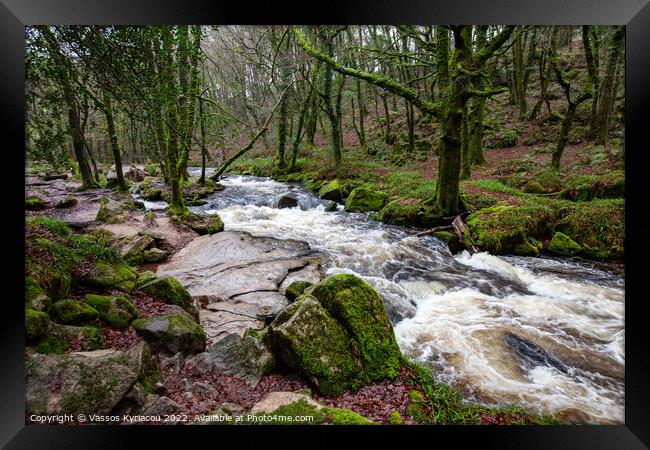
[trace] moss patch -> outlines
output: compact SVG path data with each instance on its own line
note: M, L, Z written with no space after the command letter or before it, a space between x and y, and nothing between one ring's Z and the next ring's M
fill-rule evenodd
M91 294L85 295L86 303L97 310L102 321L103 321L115 328L122 329L128 327L131 322L139 316L139 311L131 301L123 297L106 296Z
M350 212L355 212L380 211L386 204L388 200L388 195L383 192L375 191L362 187L360 187L353 190L348 197L345 204L345 211Z

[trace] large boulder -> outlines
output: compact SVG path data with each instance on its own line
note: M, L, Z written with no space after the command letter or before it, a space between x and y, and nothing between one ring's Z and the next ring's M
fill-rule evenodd
M270 325L266 338L276 356L290 368L303 374L324 394L329 395L341 393L353 387L362 368L359 360L352 354L345 330L327 311L315 297L304 295L283 310Z
M187 226L200 235L213 234L220 232L224 230L224 224L219 215L215 213L206 216L202 216L191 213L180 216L173 216L174 220Z
M152 370L155 366L150 359L150 355L145 343L140 343L126 352L111 349L72 353L63 355L45 354L30 352L26 353L26 387L25 394L27 414L109 414L138 381L151 376Z
M156 248L151 248L143 252L143 257L145 262L152 263L158 263L163 261L167 258L168 254L166 251Z
M383 192L375 191L362 187L360 187L353 190L348 197L345 204L345 211L350 212L359 211L357 212L380 211L385 206L388 200L388 195Z
M340 274L329 277L306 291L317 299L322 304L332 317L344 327L350 339L363 366L362 381L372 381L387 378L394 379L399 373L401 354L395 339L392 327L387 315L384 303L377 291L360 278L349 274Z
M125 179L135 182L139 182L143 181L145 177L145 173L144 168L133 166L122 166L122 172ZM107 187L113 187L117 185L117 175L114 164L110 169L106 176L107 180Z
M321 187L319 191L319 195L321 199L331 200L339 203L342 199L342 191L338 178L327 183Z
M135 283L137 276L137 272L127 264L121 263L112 263L104 261L96 261L84 278L85 283L90 287L103 289L112 288L116 288L124 291L129 292L135 287Z
M202 327L195 321L193 317L179 309L177 312L158 316L151 316L135 320L132 324L138 334L144 337L146 341L150 344L153 350L160 351L170 354L175 354L179 352L185 355L199 353L204 351L206 346L206 336Z
M277 204L277 208L281 209L286 208L291 208L299 206L299 204L298 200L294 195L290 194L284 194L278 199Z
M85 298L87 304L91 306L98 311L100 319L115 328L122 329L128 327L132 321L139 316L139 312L136 306L128 299L124 297L109 296L90 294L86 294Z
M269 326L266 339L274 354L289 367L305 375L325 395L336 394L376 380L393 379L398 376L402 357L382 300L378 293L364 281L354 275L342 274L333 276L305 290L304 294L284 309Z
M234 333L220 340L210 347L206 352L200 353L186 360L185 367L190 367L204 373L215 374L225 374L239 377L255 388L258 384L262 376L275 368L275 358L268 350L260 338L249 335L240 336Z

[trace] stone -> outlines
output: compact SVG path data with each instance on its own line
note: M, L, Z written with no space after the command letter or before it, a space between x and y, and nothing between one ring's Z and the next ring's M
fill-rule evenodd
M278 200L276 206L280 209L287 208L291 208L299 206L299 204L298 200L294 195L290 194L283 194Z
M192 297L182 284L178 280L171 276L165 276L160 278L155 278L138 286L138 289L148 294L163 300L167 303L179 306L182 308L187 308L193 305Z
M325 211L328 212L332 212L337 210L338 209L338 205L336 201L331 200L327 202L324 208Z
M175 402L169 398L165 396L161 396L148 408L142 412L142 415L149 416L158 416L173 415L180 414L182 410L179 404Z
M339 394L353 387L358 375L362 369L360 362L353 355L349 347L348 338L343 327L336 322L316 298L305 294L282 311L269 327L266 339L275 355L288 367L301 373L309 379L321 393L328 395Z
M317 409L323 408L324 407L308 396L302 393L282 391L278 391L274 392L271 392L253 406L248 414L272 413L280 407L285 405L289 405L298 401L303 401Z
M73 206L77 205L78 201L74 196L67 196L67 197L63 199L58 201L55 205L55 208L61 209L75 207Z
M360 187L353 190L348 197L345 204L345 212L355 212L380 211L385 206L388 201L388 196L385 192L373 191L366 188Z
M156 248L152 248L143 252L143 257L145 262L154 263L162 262L167 258L168 254L166 251Z
M338 178L329 182L322 186L319 190L319 195L320 199L331 200L339 203L342 199L342 192L340 184Z
M40 311L47 311L51 303L51 299L36 281L33 277L29 276L25 278L25 305Z
M139 311L131 301L123 297L107 296L91 294L86 294L85 298L87 304L91 306L98 311L100 319L115 328L123 329L129 326L131 322L139 316Z
M553 236L549 244L548 250L552 252L564 256L574 256L578 254L583 250L582 246L581 246L568 236L565 234L560 232L556 232Z
M83 302L72 299L63 299L55 302L50 309L50 314L53 321L63 324L72 325L83 324L95 320L99 318L99 314L97 310L91 306Z
M275 358L267 349L261 339L248 335L242 337L236 334L231 334L212 345L207 351L186 359L185 365L201 372L215 375L224 374L235 376L244 380L253 388L257 386L262 376L275 368Z
M144 257L143 253L147 247L151 245L154 241L153 237L146 235L139 235L130 242L121 248L120 252L124 260L132 264L139 264L144 261Z
M143 365L139 361L144 353L142 346L147 344L141 343L126 352L112 349L78 352L61 355L35 353L27 351L25 362L25 405L27 414L110 414L113 410L142 376Z
M125 263L111 263L103 261L96 261L84 278L85 283L91 287L100 289L115 288L128 292L134 289L137 276L137 272Z
M309 287L313 285L313 283L306 281L296 281L289 285L286 290L285 295L289 302L293 302Z
M126 221L127 216L123 209L122 205L114 200L110 199L107 197L103 197L100 201L100 207L97 213L95 220L99 222L102 222L110 224L119 223Z
M25 202L25 209L28 210L41 210L47 208L47 204L44 200L37 196L30 196L26 197Z
M171 314L147 317L135 320L132 324L138 334L144 337L154 351L161 351L170 354L174 354L179 352L185 355L199 353L205 351L206 341L205 333L200 325L188 314L179 312L178 314Z

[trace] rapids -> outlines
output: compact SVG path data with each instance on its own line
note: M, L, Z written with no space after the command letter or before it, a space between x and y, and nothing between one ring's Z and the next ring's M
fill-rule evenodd
M517 403L541 414L557 414L568 421L582 423L624 423L624 277L622 269L605 265L561 259L493 256L487 253L452 255L444 243L432 237L412 237L418 230L384 224L370 219L367 214L344 212L341 205L333 212L324 211L325 202L296 184L282 183L260 177L227 175L219 181L227 188L207 198L207 205L189 208L200 214L219 212L227 230L248 232L254 235L305 241L324 257L327 274L352 273L362 277L382 294L403 354L434 367L439 381L458 387L467 399L491 405ZM289 193L298 200L299 207L280 209L275 207L280 197ZM191 168L190 175L199 175L201 169ZM165 207L159 201L146 208Z

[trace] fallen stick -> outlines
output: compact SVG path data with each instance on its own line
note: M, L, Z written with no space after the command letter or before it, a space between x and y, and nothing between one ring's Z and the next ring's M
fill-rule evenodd
M440 226L429 229L415 234L415 237L419 237L429 235L441 230L450 229L451 227L450 225L446 225L444 226Z
M466 224L463 220L459 215L453 220L452 225L454 231L461 241L467 245L467 241L468 240L470 245L468 249L471 253L475 253L479 252L479 250L472 238L468 228ZM465 237L466 235L468 239L466 240Z

